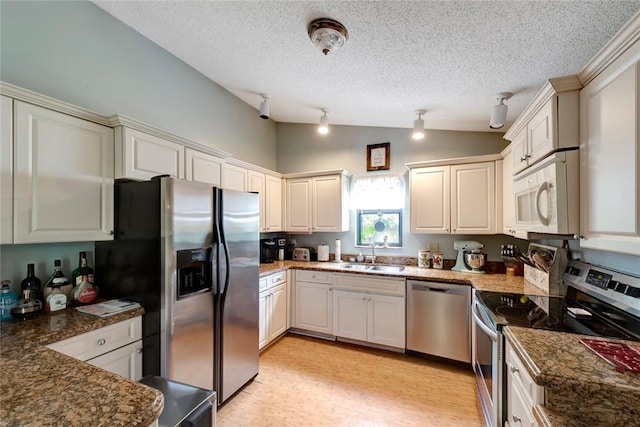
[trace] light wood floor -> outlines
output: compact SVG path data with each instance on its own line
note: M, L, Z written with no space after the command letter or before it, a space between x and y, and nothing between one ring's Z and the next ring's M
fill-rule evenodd
M260 372L255 380L218 411L218 427L269 426L484 426L483 417L475 392L475 380L473 371L395 353L293 335L287 335L260 356Z

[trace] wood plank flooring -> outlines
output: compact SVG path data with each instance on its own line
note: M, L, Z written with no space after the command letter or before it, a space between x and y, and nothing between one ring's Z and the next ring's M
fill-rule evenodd
M476 398L474 374L470 370L390 352L294 335L287 335L260 355L260 371L256 380L218 410L218 427L272 426L484 426L480 405Z

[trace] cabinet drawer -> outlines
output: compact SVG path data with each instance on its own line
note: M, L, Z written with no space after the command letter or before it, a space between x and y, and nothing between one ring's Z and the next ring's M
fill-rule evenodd
M267 289L268 287L268 277L264 277L259 279L259 292L263 292L262 291Z
M269 276L267 277L268 281L268 287L270 288L277 285L285 282L286 280L286 272L284 271Z
M46 346L51 349L83 361L90 359L142 339L141 322L141 316L117 323L61 341Z
M138 341L130 344L94 358L86 361L88 363L124 377L133 381L139 381L142 377L142 352L143 350L142 341Z
M404 296L406 291L405 283L405 279L391 279L381 278L373 276L353 274L335 274L335 289L369 292L389 295Z
M510 378L521 387L526 396L524 396L529 402L531 407L544 403L544 388L536 384L511 346L512 345L507 345L507 349L506 360Z
M331 284L332 274L328 272L317 271L297 270L296 273L296 280L300 281Z

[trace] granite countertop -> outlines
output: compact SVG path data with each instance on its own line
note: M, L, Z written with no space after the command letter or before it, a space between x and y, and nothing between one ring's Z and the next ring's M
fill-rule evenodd
M544 291L527 281L521 276L508 276L504 274L481 274L457 272L445 269L420 268L413 265L404 265L404 270L397 272L363 271L346 269L342 267L343 263L327 262L276 261L274 263L260 264L260 277L289 269L316 270L327 270L338 273L358 274L405 278L409 279L442 281L452 283L456 283L473 286L476 290L537 295L549 295Z
M163 409L164 397L159 391L49 349L45 345L144 314L143 308L133 310L105 318L99 318L68 309L56 314L42 314L36 318L22 321L14 320L0 323L0 426L36 426L57 425L80 426L148 426L158 418Z
M640 425L640 375L627 372L618 372L609 364L578 341L582 338L600 339L582 335L536 329L507 326L503 331L536 384L545 387L545 405L539 405L535 408L534 415L541 426L583 426ZM637 346L638 342L622 341Z

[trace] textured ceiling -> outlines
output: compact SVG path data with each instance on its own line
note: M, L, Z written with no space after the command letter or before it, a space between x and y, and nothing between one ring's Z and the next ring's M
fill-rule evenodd
M640 8L640 1L263 1L95 1L97 5L256 108L261 102L260 92L271 96L271 118L277 122L318 123L322 108L328 108L330 124L411 128L417 109L426 109L425 128L437 129L489 131L488 123L496 92L513 92L504 133L548 78L577 73L588 61ZM313 46L307 35L307 23L320 16L336 19L347 27L350 38L341 49L325 56Z

